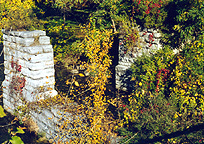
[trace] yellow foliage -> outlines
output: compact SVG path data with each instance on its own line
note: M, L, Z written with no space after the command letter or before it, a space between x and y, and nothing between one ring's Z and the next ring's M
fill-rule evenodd
M76 81L73 83L77 86L79 86L79 83Z
M79 75L80 77L84 77L84 74L80 73Z
M171 80L174 80L174 84L178 87L173 87L172 90L172 95L176 94L181 103L180 111L185 110L187 111L187 107L202 109L203 105L203 93L202 89L203 81L202 74L191 72L196 70L193 70L192 65L188 60L186 63L186 59L188 58L181 56L177 56L178 61L178 65L176 67L174 71L175 75ZM203 47L203 43L199 41L195 41L191 46L189 49L191 49L191 50L194 55L191 56L191 61L197 63L203 62L202 56L202 52L199 48L199 47ZM187 68L186 72L184 73L185 72L182 73L184 67ZM189 78L188 82L184 81ZM188 77L186 78L183 80L186 75Z
M81 79L86 80L80 86L79 82L81 82L74 77L71 81L67 80L66 85L70 84L70 88L67 94L64 96L57 98L55 103L61 104L65 108L64 111L72 113L72 118L62 115L59 121L59 132L58 137L63 137L67 135L72 134L73 135L71 143L103 143L107 142L106 132L109 132L105 123L103 122L107 121L105 116L105 112L107 107L106 96L105 97L106 84L110 75L109 68L111 64L111 60L108 54L113 42L111 37L112 31L110 30L99 30L94 27L94 25L91 25L92 21L84 29L82 26L82 32L86 34L84 39L79 45L80 48L88 58L88 62L83 62L80 67L86 70L89 75L88 77L81 73L77 74ZM74 101L67 97L70 95L79 100L78 96L81 96L81 104L74 105ZM72 124L73 129L66 129ZM49 106L48 102L44 102L45 106ZM110 104L114 102L109 101Z
M35 5L34 1L32 0L1 0L0 3L0 20L1 18L0 25L0 29L5 28L3 29L12 30L27 30L34 29L33 26L35 26L39 27L40 25L37 21L39 22L35 16L32 10Z

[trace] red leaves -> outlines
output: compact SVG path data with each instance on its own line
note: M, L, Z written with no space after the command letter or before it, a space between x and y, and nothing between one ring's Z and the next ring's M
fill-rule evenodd
M21 92L24 90L22 90L25 86L25 81L26 81L24 77L14 76L13 75L11 83L14 90L16 90L17 92ZM14 62L12 58L11 65L12 69L15 69L16 72L21 72L22 66L18 64L18 61Z
M160 12L159 8L161 8L161 5L162 1L159 1L159 3L153 3L152 5L152 2L148 3L147 4L147 0L146 2L147 10L146 8L145 12L147 15L150 14L150 11L153 15L156 11L157 17ZM138 5L140 4L141 0L139 0Z
M142 34L144 35L148 34L147 33L147 31Z
M137 37L135 32L133 35L133 33L131 34L127 37L127 40L130 42L135 42ZM119 45L120 45L120 44L119 43Z
M161 5L157 3L154 3L152 7L155 6L153 7L160 8L161 6Z
M136 37L132 34L131 33L130 38L135 42L136 41Z
M151 13L150 12L149 7L148 8L145 12L147 14Z
M159 84L162 71L164 73L163 76L163 81L165 82L167 79L167 77L170 72L169 70L165 69L160 68L162 69L158 70L158 72L156 76L157 77L157 81L156 92L158 92L159 88Z
M11 67L14 68L14 61L12 59L11 63Z
M153 33L151 34L149 34L149 38L152 39L153 37Z
M11 67L17 71L17 72L21 72L21 70L22 66L17 63L19 62L14 62L12 59L11 63Z
M21 72L21 65L18 65L17 70L19 72Z
M128 105L121 105L120 104L119 109L121 106L126 109L122 109L128 111L130 110L126 107Z
M14 76L12 78L12 82L11 82L13 85L13 89L17 91L17 92L21 92L24 90L21 90L25 87L25 83L26 81L24 77Z
M153 106L149 105L149 108L143 107L140 111L141 115L142 114L146 112L148 112L150 114L149 112L154 112L159 113L159 106L155 104Z
M153 37L154 37L153 33L151 34L149 34L149 42L150 40L149 44L150 43L149 47L153 46L152 45L153 40L154 41Z

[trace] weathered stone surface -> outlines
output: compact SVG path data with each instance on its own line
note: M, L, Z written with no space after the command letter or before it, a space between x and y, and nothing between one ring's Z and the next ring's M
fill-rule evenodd
M42 48L44 53L53 53L53 50L52 45L43 45Z
M139 45L132 48L127 48L125 42L122 38L119 41L119 53L118 55L119 59L118 64L115 69L116 73L116 88L119 89L127 91L134 87L134 83L135 82L131 81L131 72L130 68L132 64L133 64L135 59L144 55L148 55L153 54L162 47L160 43L161 34L157 32L159 31L158 30L152 29L142 28L144 29L138 28L139 32L139 36L140 36L139 40L139 44L135 44L137 45Z
M51 69L47 69L35 71L31 71L27 69L26 71L25 69L25 73L21 73L23 74L34 80L38 80L42 78L49 77L53 76L54 75L54 71L53 68L49 68ZM49 82L50 81L46 82L49 83Z
M16 36L15 41L12 41L23 46L29 46L33 44L35 39L33 38L25 38L17 37Z
M29 32L25 31L21 32L15 31L8 31L2 30L4 42L3 41L4 49L4 62L5 70L4 68L5 79L2 84L3 88L3 98L4 108L9 112L14 113L17 108L22 105L26 102L35 102L41 99L49 98L57 95L57 92L54 88L55 81L54 74L55 73L54 68L53 52L52 45L50 45L50 38L46 36L45 31L33 31ZM48 118L53 116L52 112L45 108L42 114L32 112L33 116L32 117L38 125L40 131L46 133L47 138L54 138L52 133L56 133L55 129L56 129L57 117L52 120ZM20 100L24 98L24 101Z
M40 36L39 39L39 43L43 45L49 45L50 43L50 37L46 36Z
M28 47L24 47L23 50L24 52L34 55L35 54L39 54L43 52L43 48L40 46L32 46Z
M155 33L154 31L154 37L157 38L161 38L162 36L162 34L160 33Z
M34 31L26 31L18 34L18 36L25 38L31 38L29 37L33 38L31 37L45 36L46 34L46 32L41 30L36 30Z
M45 61L49 61L53 60L53 53L41 53L43 54L30 55L24 54L23 60L24 59L32 63L39 63Z
M2 28L2 33L6 34L4 35L13 36L27 38L41 36L45 36L46 34L46 32L41 30L27 31L10 31L3 29ZM6 40L5 38L4 40Z
M63 112L60 107L57 106L53 107L49 108L51 109L45 108L42 109L38 111L40 112L33 111L29 112L31 113L31 118L32 118L34 122L36 122L39 128L39 132L46 132L46 134L47 138L52 139L56 138L56 141L59 140L59 139L64 141L66 142L70 142L68 141L72 138L72 134L66 135L66 137L62 139L62 138L60 139L60 136L61 134L58 127L60 120L61 117L65 117L63 116L66 115L66 118L71 118L69 119L71 122L73 117L72 114L67 112ZM66 127L69 129L71 129L73 128L70 124L70 127Z

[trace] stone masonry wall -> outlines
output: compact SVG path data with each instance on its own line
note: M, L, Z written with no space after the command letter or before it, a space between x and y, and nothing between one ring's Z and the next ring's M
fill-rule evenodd
M50 38L46 35L45 31L38 30L29 32L25 31L6 31L2 30L4 42L3 41L4 51L4 63L5 69L4 71L5 75L5 79L3 82L3 100L4 108L10 113L14 114L18 107L28 102L35 102L41 99L45 99L57 95L57 93L54 89L54 85L55 81L54 73L55 73L54 69L53 50L52 45L50 45ZM69 113L60 112L60 106L54 106L50 108L37 109L39 111L29 110L29 115L36 125L37 123L35 130L45 133L48 139L54 139L59 133L57 126L59 122L58 119L64 115L71 117ZM32 126L36 126L33 123Z
M50 38L46 35L44 31L19 32L15 31L9 32L3 31L4 47L4 53L5 79L3 83L4 90L3 93L6 101L8 97L12 97L16 98L20 96L27 101L31 102L36 101L39 99L44 99L48 95L50 96L58 94L54 89L55 78L54 77L54 69L53 52L52 45L50 45ZM6 102L5 105L6 107Z
M116 73L116 88L125 91L130 90L134 87L134 83L132 82L131 81L131 72L130 68L136 58L143 55L143 54L147 55L152 54L157 50L158 50L161 48L160 39L161 35L158 31L154 29L150 29L144 28L145 29L138 28L139 34L139 47L137 46L132 48L131 50L126 47L125 40L122 38L119 39L119 50L118 58L119 56L118 64L115 69Z

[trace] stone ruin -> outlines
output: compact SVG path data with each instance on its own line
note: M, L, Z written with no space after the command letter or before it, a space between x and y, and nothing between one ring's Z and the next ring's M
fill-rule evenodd
M50 37L46 36L45 31L38 30L32 31L8 31L2 30L3 35L4 63L5 70L4 68L5 79L2 84L3 88L3 103L5 110L13 114L15 114L19 107L26 104L28 102L32 103L38 101L42 99L46 99L57 95L57 92L54 88L55 82L55 78L54 76L55 72L54 68L53 49L50 43ZM29 110L30 121L33 121L32 126L39 132L44 133L48 139L53 139L57 136L59 131L57 131L60 117L62 117L62 114L68 116L66 117L71 117L69 113L60 112L60 108L57 106L53 106L49 108L38 109L40 111Z
M136 58L142 56L143 54L147 55L155 53L155 51L159 50L162 46L160 43L161 34L156 30L155 29L151 29L143 28L145 29L138 28L139 36L139 44L131 48L131 50L127 48L126 43L124 37L121 37L119 40L118 59L118 64L115 69L116 89L122 90L125 91L132 90L134 86L134 82L131 81L131 72L130 68Z
M4 108L9 112L13 114L15 113L19 106L23 105L26 102L34 102L51 97L56 96L58 92L54 89L55 79L54 75L55 71L54 69L53 50L52 46L50 43L50 38L46 35L45 31L38 30L34 31L8 31L2 30L3 35L4 57L4 63L5 71L4 69L5 79L2 84L3 88L3 100ZM136 46L129 50L126 46L124 38L120 38L119 41L118 65L115 68L116 88L125 91L130 89L135 85L131 81L131 73L130 68L132 63L133 65L135 59L143 54L152 54L157 50L161 48L160 40L161 34L157 30L151 29L139 29L140 41L140 47ZM55 139L58 135L59 131L57 131L58 127L59 120L64 114L71 119L71 114L69 113L60 112L60 107L56 106L53 106L49 108L44 108L37 112L33 110L29 111L29 115L36 125L39 131L44 133L48 139ZM72 135L66 135L68 136L63 140L66 141L70 139Z

